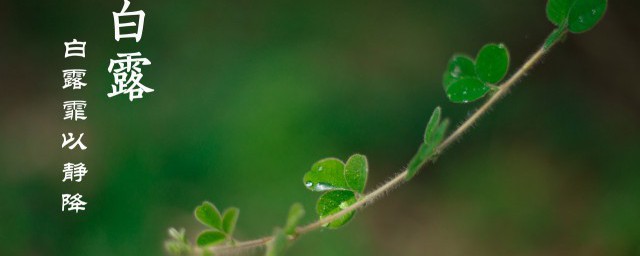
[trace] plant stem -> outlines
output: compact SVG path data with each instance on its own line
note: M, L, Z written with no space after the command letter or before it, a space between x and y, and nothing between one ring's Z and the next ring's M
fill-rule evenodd
M508 80L501 84L493 95L438 146L435 153L438 154L442 152L463 135L467 131L494 105L509 92L510 88L512 87L530 71L557 42L557 40L554 40L550 43L546 43L531 56ZM367 194L355 203L344 209L334 214L302 227L296 228L296 236L289 236L289 240L293 240L300 236L320 228L340 218L346 214L364 207L372 203L405 182L405 177L408 171L405 169L393 178L371 192ZM273 239L272 235L265 237L249 241L239 242L234 245L225 245L209 247L204 249L195 247L194 252L198 254L204 250L213 252L238 251L248 250L257 247L263 246ZM565 29L559 33L566 33ZM554 31L551 36L558 31Z

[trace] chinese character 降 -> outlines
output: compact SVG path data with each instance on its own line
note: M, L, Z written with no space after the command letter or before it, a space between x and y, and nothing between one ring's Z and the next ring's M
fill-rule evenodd
M72 42L64 42L66 50L65 53L65 58L73 56L78 56L84 58L85 56L85 48L86 42L80 42L75 39L74 38Z
M124 59L115 60L111 59L108 68L108 72L113 73L115 85L112 85L112 92L107 94L108 97L112 97L121 94L125 93L129 94L130 101L143 97L142 93L149 93L154 91L154 90L141 84L140 81L143 76L141 70L140 65L149 65L152 63L146 58L131 58L141 56L140 51L135 53L117 53L118 57L127 57ZM118 64L118 67L114 69L114 64Z
M83 83L82 80L86 73L86 70L82 69L69 69L61 71L63 72L64 84L61 88L65 89L71 86L73 90L80 89L84 86L86 86L86 83Z
M62 148L65 148L67 145L72 144L68 147L68 148L72 150L73 149L77 146L79 146L81 150L85 150L87 147L81 142L82 136L83 138L84 133L81 133L79 137L78 137L76 141L73 134L74 133L66 133L69 135L69 139L66 138L68 137L64 134L62 134L63 139ZM75 142L76 143L71 144L73 141L75 140Z
M74 194L76 195L66 194L62 194L62 211L64 212L66 206L66 211L75 211L76 213L79 211L84 211L85 209L86 202L81 200L82 196L78 193Z
M69 180L77 182L81 182L84 176L88 171L86 168L84 163L72 164L74 163L65 163L63 169L64 177L62 181L63 182L67 182L65 181Z
M81 101L77 100L79 101L65 101L63 104L63 108L65 112L64 120L68 120L67 119L76 121L80 119L80 120L84 120L88 117L85 116L84 110L87 106L86 101Z
M145 13L141 10L132 12L126 12L126 11L130 4L129 0L124 0L124 4L122 9L119 13L113 12L115 35L115 40L119 42L121 38L135 38L136 42L140 41L142 35L144 22ZM120 18L129 17L137 17L137 22L129 22L121 23ZM130 27L137 27L134 33L121 33L121 28Z

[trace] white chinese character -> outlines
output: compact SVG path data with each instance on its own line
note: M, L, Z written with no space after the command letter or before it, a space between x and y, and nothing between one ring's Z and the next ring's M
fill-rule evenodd
M118 57L126 57L126 59L111 60L108 68L108 72L113 73L115 85L112 85L112 92L107 94L108 97L112 97L121 94L125 93L129 94L130 101L143 97L142 93L149 93L154 91L154 90L141 84L140 81L143 76L141 70L140 65L149 65L152 63L146 58L132 58L132 56L137 57L141 56L140 51L135 53L117 53ZM114 69L114 64L118 64L118 67Z
M67 147L72 150L73 149L77 146L79 146L81 150L85 150L87 147L81 142L82 136L83 138L84 133L81 133L80 135L71 146ZM74 140L75 139L73 133L66 133L69 135L69 139L66 138L68 137L64 135L66 134L62 134L63 138L62 148L64 148L69 144L71 144Z
M68 69L61 72L63 72L64 84L62 87L64 89L71 87L75 90L78 89L82 89L83 86L86 86L86 83L83 83L82 80L86 73L86 70L82 69Z
M85 50L86 42L80 42L75 39L74 38L72 42L64 42L66 50L65 53L65 58L73 56L78 56L84 58L85 56Z
M81 182L83 177L88 171L85 166L84 163L72 164L74 163L65 163L63 169L64 177L62 181L63 182L67 182L65 181L69 180L77 182Z
M80 120L84 120L88 117L85 116L84 110L87 106L86 101L65 101L63 104L63 108L65 111L65 115L63 120L72 120L76 121L80 119Z
M122 9L119 13L113 12L115 35L115 40L119 42L121 38L135 38L136 42L139 42L141 38L143 30L145 13L141 10L132 12L126 12L126 11L130 4L129 0L124 0L124 4ZM127 17L130 16L137 16L137 23L132 21L131 22L121 23L120 18L123 17ZM137 27L136 32L132 33L124 34L120 32L121 28L130 27Z
M67 206L65 211L75 211L76 213L79 211L84 211L86 207L84 207L87 203L81 200L82 196L78 193L76 193L76 194L72 196L71 194L62 194L62 209L63 213L65 210L65 206Z

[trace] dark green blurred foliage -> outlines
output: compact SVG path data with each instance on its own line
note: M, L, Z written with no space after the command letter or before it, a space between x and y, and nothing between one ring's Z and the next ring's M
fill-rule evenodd
M554 26L547 21L544 1L397 1L384 3L273 1L133 1L131 10L142 9L148 14L142 42L114 42L111 11L121 10L120 1L11 1L0 2L0 72L2 90L0 104L0 255L160 255L168 226L185 227L191 241L203 227L192 218L192 209L206 199L225 209L233 205L243 210L234 236L242 240L267 235L284 220L291 203L298 201L311 210L317 196L300 184L303 175L316 160L331 156L343 159L356 152L369 157L370 188L404 167L420 142L429 114L438 104L455 125L479 103L460 105L448 103L441 85L441 74L450 56L457 52L473 53L487 42L504 42L509 45L512 66L517 66L542 43ZM634 76L640 68L638 1L612 1L603 20L592 32L570 36L470 133L405 186L358 214L358 218L337 232L315 232L294 243L289 255L637 255L640 251L640 133L640 87ZM119 52L141 51L153 64L145 68L143 82L157 91L132 104L125 97L109 98L111 75L106 71L109 60ZM88 87L80 91L62 91L61 69L86 67ZM62 120L62 101L74 99L88 100L87 121L74 123ZM81 192L88 201L88 210L80 214L60 213L60 193ZM81 161L88 165L89 173L81 184L61 183L63 163ZM86 152L69 152L60 150L62 132L85 132ZM87 41L87 59L63 59L64 42L74 38ZM316 218L308 213L301 222Z

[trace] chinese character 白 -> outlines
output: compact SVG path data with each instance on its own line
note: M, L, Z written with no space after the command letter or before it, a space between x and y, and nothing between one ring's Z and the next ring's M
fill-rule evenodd
M140 41L142 35L145 15L144 11L141 10L132 12L126 12L126 11L130 4L129 0L124 0L124 4L122 9L119 13L113 12L115 35L115 40L119 42L121 38L135 38L136 42ZM131 33L121 33L121 29L127 27L136 27L135 32ZM122 24L120 19L127 17L137 17L137 22L132 21L123 23Z
M61 88L65 89L71 86L73 90L80 89L84 86L86 86L86 83L83 83L82 80L86 73L86 70L82 69L69 69L61 71L63 72L64 84Z
M67 148L72 150L73 149L77 146L79 146L81 150L85 150L87 147L81 142L82 136L83 138L84 133L81 133L79 137L76 140L74 137L73 133L67 133L69 136L68 140L66 134L62 134L63 139L62 148L65 148L67 145L72 144ZM71 143L75 141L75 143Z
M65 58L73 56L76 56L84 58L85 56L85 50L86 42L80 42L75 39L74 38L72 42L64 42L66 50L65 53Z
M76 101L65 101L63 104L63 108L65 112L64 120L73 120L75 121L80 120L84 120L88 117L85 116L84 109L85 109L87 105L86 101L82 101L78 100Z
M112 86L112 92L107 94L108 97L112 97L124 93L129 94L130 101L143 97L143 93L149 93L154 91L154 90L141 84L140 81L143 76L141 70L140 65L149 65L152 63L146 58L131 58L141 56L140 51L135 53L117 53L118 57L125 57L127 58L115 60L111 59L109 64L108 71L114 75L114 83ZM119 66L114 69L115 63Z
M79 211L84 211L85 209L86 202L81 200L82 196L78 193L74 194L76 195L66 194L62 194L62 211L64 212L66 206L66 211L75 211L76 213Z
M84 163L72 164L74 163L65 163L63 169L64 176L62 182L66 182L68 180L77 182L81 182L83 178L88 171L86 168Z

